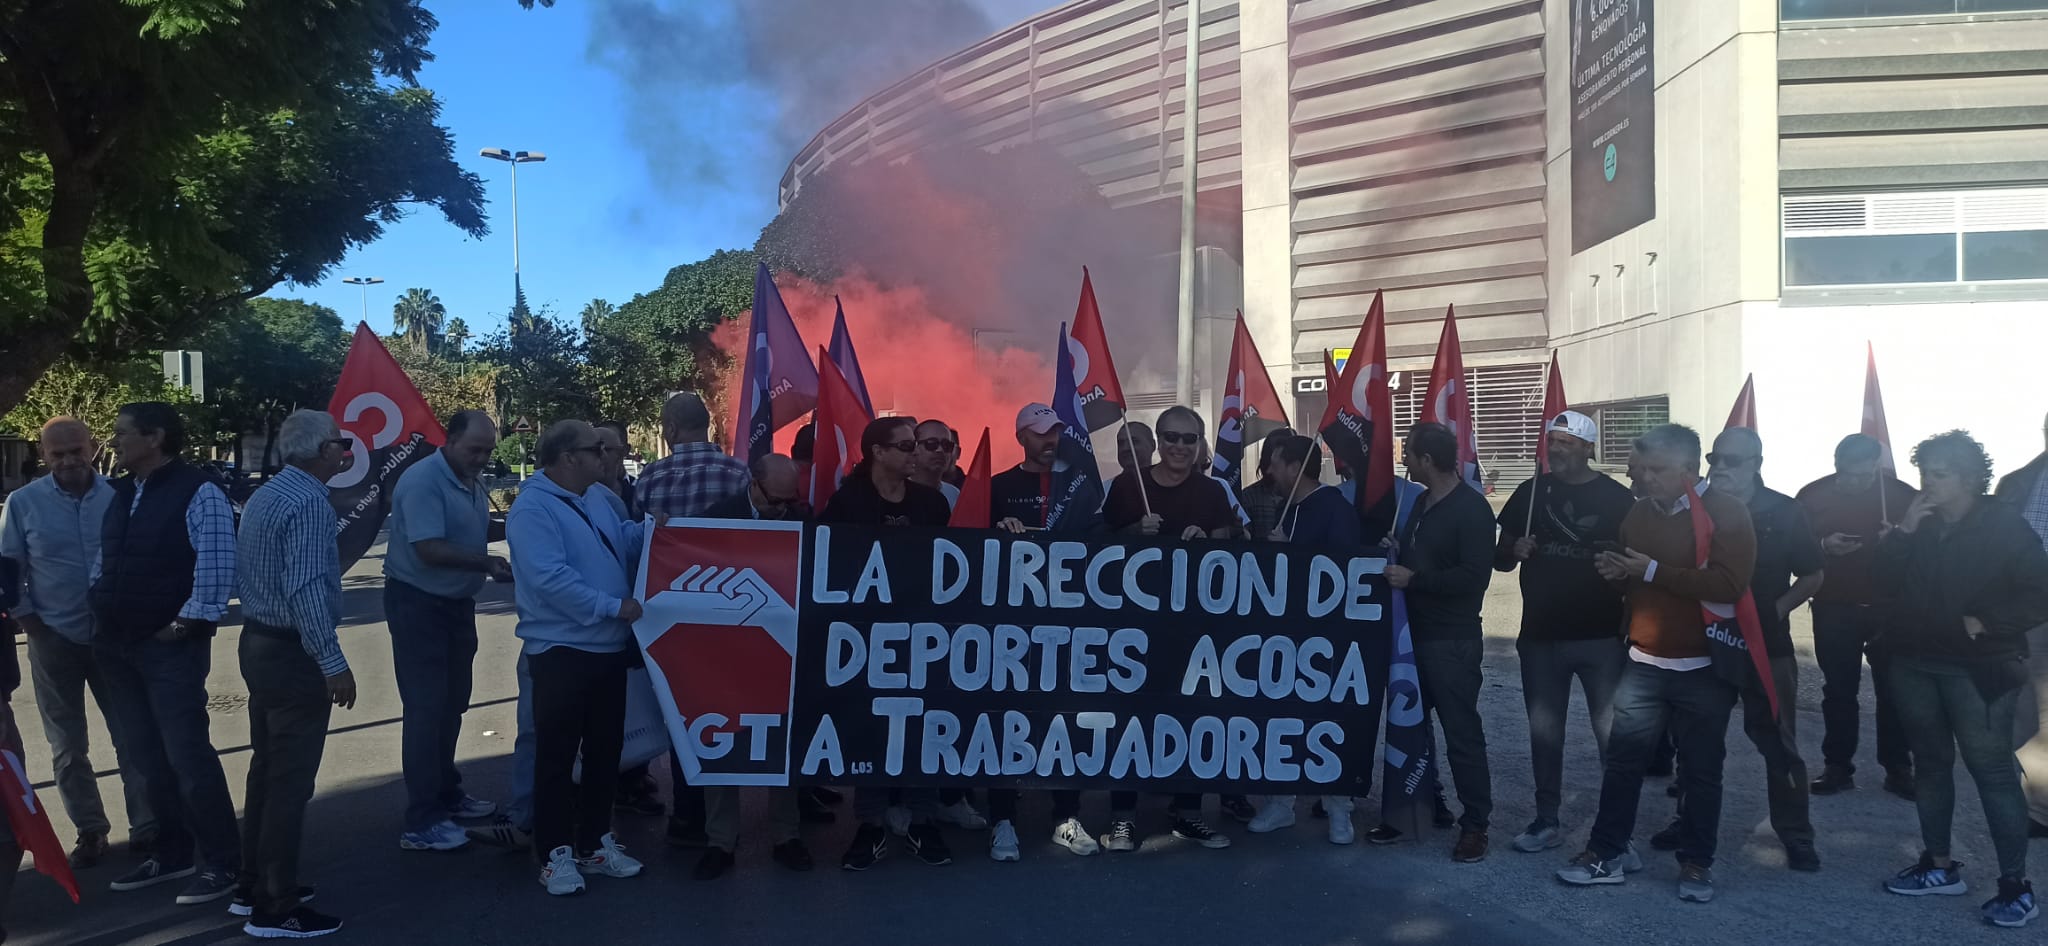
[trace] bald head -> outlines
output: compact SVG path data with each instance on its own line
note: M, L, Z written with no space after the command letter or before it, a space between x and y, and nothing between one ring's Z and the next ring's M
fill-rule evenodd
M77 419L61 416L50 420L41 427L38 449L44 463L59 486L73 494L82 495L92 487L94 476L92 465L98 454L98 445L86 425Z
M802 500L797 466L790 457L779 454L768 454L750 463L750 471L753 481L749 490L749 499L762 519L798 518L802 514L796 510Z
M661 414L662 429L666 441L671 444L706 442L709 438L710 415L702 398L697 393L685 391L672 394L664 403Z
M58 416L50 419L42 426L39 436L39 440L48 441L54 436L61 437L78 436L91 438L90 429L80 420L67 416Z

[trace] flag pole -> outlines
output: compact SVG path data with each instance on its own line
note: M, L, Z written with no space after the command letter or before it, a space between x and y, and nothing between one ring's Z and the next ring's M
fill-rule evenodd
M1306 464L1305 459L1297 473L1297 477L1289 491L1283 507L1281 517L1283 522L1288 511L1296 505L1294 495L1305 476ZM1323 440L1321 431L1313 439L1312 450L1320 450ZM1298 517L1294 528L1288 529L1288 541L1293 541L1294 535L1298 528ZM1254 541L1262 541L1255 536Z
M1145 516L1152 515L1148 494L1145 487L1142 469L1133 470L1138 474L1135 478L1143 507ZM1121 422L1120 435L1130 449L1135 462L1136 458L1134 441L1129 433L1130 423L1127 416Z
M1531 481L1530 501L1528 507L1524 535L1532 535L1534 514L1539 495L1540 479L1544 466L1544 452L1547 448L1546 435L1545 431L1551 419L1539 415L1539 432L1536 462ZM1554 361L1546 366L1544 374L1543 396L1546 402L1552 372L1555 366ZM1539 413L1545 408L1539 406Z

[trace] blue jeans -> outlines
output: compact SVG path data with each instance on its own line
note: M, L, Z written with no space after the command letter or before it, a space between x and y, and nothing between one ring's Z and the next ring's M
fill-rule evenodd
M206 867L236 873L241 863L240 840L235 811L218 754L210 742L206 681L210 668L211 636L172 642L150 639L124 644L96 643L101 669L106 678L110 712L118 717L150 791L151 805L159 825L158 860L175 867L196 860Z
M1711 868L1715 855L1722 797L1722 782L1726 731L1739 692L1708 668L1690 671L1669 671L1628 659L1614 697L1614 714L1605 761L1601 798L1589 845L1589 850L1606 860L1620 855L1632 839L1644 777L1658 741L1668 726L1678 754L1678 776L1686 802L1679 818L1681 838L1678 861Z
M1925 851L1932 857L1945 858L1950 854L1955 789L1953 771L1958 751L1977 788L2003 878L2025 878L2028 837L2028 809L2012 747L2013 719L2019 689L2008 689L1988 703L1964 665L1950 661L1900 656L1891 663L1892 693L1906 740L1916 764L1916 802Z
M1522 639L1517 645L1529 729L1537 820L1556 827L1560 822L1567 717L1574 677L1578 680L1591 720L1593 737L1604 760L1613 723L1613 698L1627 658L1625 642L1615 637L1603 639L1550 641Z
M532 698L532 683L527 656L522 651L516 666L518 693L516 716L517 731L514 744L512 786L504 812L513 825L523 831L532 832L536 734Z
M402 765L408 798L403 829L409 832L422 832L446 820L465 795L454 760L462 719L472 695L472 668L477 646L474 599L452 599L430 594L397 579L386 579L385 610L392 638L395 677L402 703Z

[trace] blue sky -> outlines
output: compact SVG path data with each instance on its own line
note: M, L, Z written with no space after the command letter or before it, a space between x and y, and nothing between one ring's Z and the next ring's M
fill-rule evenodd
M624 0L564 0L552 9L521 10L513 0L456 0L432 5L441 22L430 46L436 57L419 78L442 102L458 161L484 177L492 230L483 240L473 240L429 210L417 210L375 242L352 253L320 285L283 285L270 294L333 306L351 327L364 313L361 289L341 283L344 277L380 277L386 282L368 288L368 321L374 330L390 331L392 302L408 287L428 287L479 336L501 327L512 296L512 226L510 165L477 156L486 147L543 151L548 161L519 167L519 232L522 280L531 304L570 319L593 297L620 303L657 286L668 269L724 247L749 247L776 210L776 186L790 156L770 131L781 104L760 89L731 88L680 97L662 123L681 129L672 154L677 166L718 166L720 173L656 177L630 132L648 127L628 111L650 107L644 85L636 96L616 63L599 62L609 51L591 44L600 5ZM967 0L1001 28L1058 0ZM849 104L864 91L848 90ZM677 6L711 0L675 0Z

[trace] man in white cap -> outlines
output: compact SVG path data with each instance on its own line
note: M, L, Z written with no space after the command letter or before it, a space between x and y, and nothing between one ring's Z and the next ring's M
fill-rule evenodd
M1501 513L1495 568L1503 573L1520 568L1520 585L1525 601L1517 648L1530 734L1537 816L1513 844L1519 852L1536 853L1563 843L1559 820L1566 721L1573 677L1578 679L1603 759L1613 718L1612 700L1625 660L1622 589L1602 578L1594 568L1594 555L1603 548L1614 549L1621 523L1636 502L1629 487L1589 467L1599 439L1596 423L1582 412L1566 411L1549 420L1544 438L1548 469L1518 486Z

